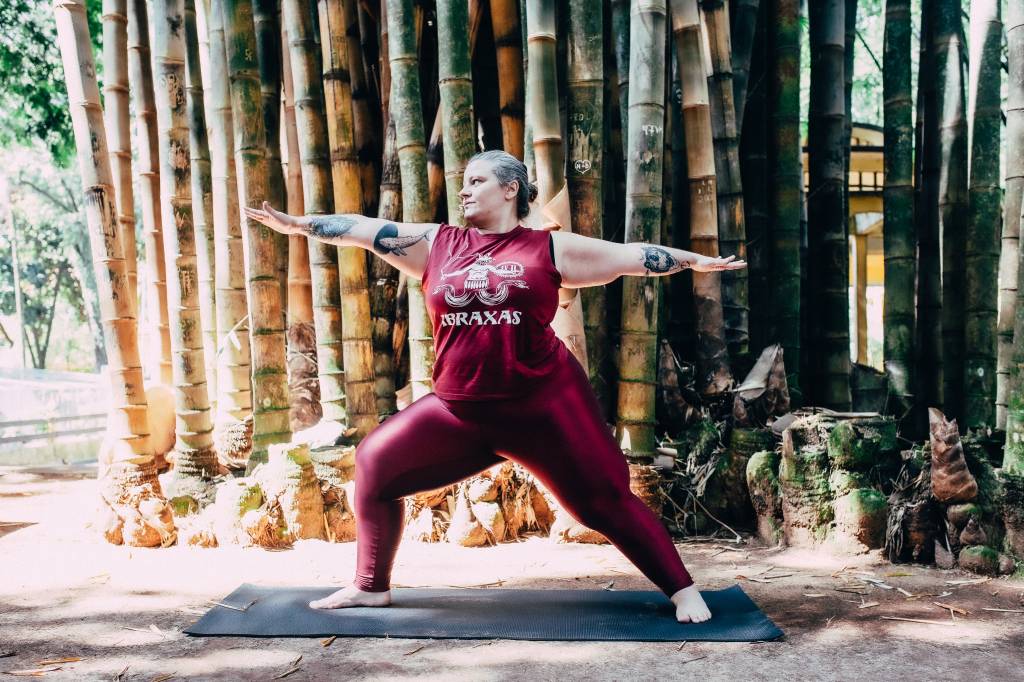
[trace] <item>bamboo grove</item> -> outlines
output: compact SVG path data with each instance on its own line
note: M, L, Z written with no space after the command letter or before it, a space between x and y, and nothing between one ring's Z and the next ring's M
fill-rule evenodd
M884 2L883 90L884 114L884 373L851 360L851 249L860 229L851 218L851 88L858 0L241 0L103 0L103 52L92 55L82 0L54 1L117 404L114 419L122 475L146 476L151 463L139 338L153 339L156 356L147 381L172 386L176 403L178 484L200 491L220 464L238 469L266 459L267 447L315 424L332 424L353 444L398 407L429 392L433 341L420 287L365 251L275 235L239 212L264 200L296 214L361 213L394 220L461 222L458 192L466 162L478 150L502 148L525 161L540 190L529 225L621 242L651 242L747 260L749 269L724 273L683 273L667 279L627 277L603 287L563 292L561 334L587 368L606 418L637 462L650 457L668 428L661 418L663 353L676 353L690 403L725 405L765 347L780 343L793 406L888 413L911 440L927 432L927 407L938 407L965 427L1006 433L1004 469L1024 470L1024 254L1019 241L1024 176L1024 8L989 0L933 0ZM802 40L809 55L809 108L801 109ZM1007 107L1000 100L1003 35L1007 45ZM137 208L145 260L134 262Z

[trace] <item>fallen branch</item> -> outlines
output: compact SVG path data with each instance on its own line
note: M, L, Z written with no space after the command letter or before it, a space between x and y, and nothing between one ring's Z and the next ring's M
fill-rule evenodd
M925 624L949 626L955 626L959 624L952 621L940 621L921 619L908 618L888 616L880 616L881 619Z

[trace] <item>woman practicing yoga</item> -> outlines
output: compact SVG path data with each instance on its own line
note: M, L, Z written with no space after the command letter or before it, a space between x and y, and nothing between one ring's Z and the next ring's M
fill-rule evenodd
M461 196L467 226L390 222L358 215L288 216L263 203L263 210L245 208L247 216L285 234L300 234L332 244L368 248L410 277L421 279L435 338L434 391L385 420L358 445L356 452L357 569L354 583L310 605L315 608L390 605L390 574L402 531L405 496L454 483L508 459L524 466L548 488L573 518L604 535L673 601L680 622L703 622L711 615L659 518L630 490L627 462L604 421L584 370L549 326L558 305L558 289L602 285L622 276L663 276L688 268L701 272L743 268L744 263L646 243L616 243L565 232L535 231L519 224L536 193L521 162L503 151L477 153L466 168Z

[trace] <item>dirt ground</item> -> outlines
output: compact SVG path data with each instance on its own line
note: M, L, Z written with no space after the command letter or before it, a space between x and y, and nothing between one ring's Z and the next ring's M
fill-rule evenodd
M325 647L319 638L193 638L180 633L210 605L243 582L286 585L327 585L347 582L354 567L354 545L305 541L292 550L276 552L242 548L145 550L110 546L85 527L89 509L95 504L94 466L78 465L56 468L0 467L0 672L43 669L46 679L101 680L272 680L297 667L285 680L395 679L450 680L663 680L680 678L754 680L865 680L877 678L1018 679L1024 660L1024 582L1000 579L970 584L948 584L975 578L959 572L884 563L876 556L846 558L720 542L678 543L677 548L703 588L716 589L739 583L787 635L782 641L753 643L532 642L526 641L338 638ZM393 577L396 586L492 586L532 588L654 589L612 546L557 545L538 537L521 542L479 549L405 542L400 550ZM40 661L63 658L82 660L41 666ZM967 612L955 617L935 601ZM888 620L882 616L933 621L929 623Z

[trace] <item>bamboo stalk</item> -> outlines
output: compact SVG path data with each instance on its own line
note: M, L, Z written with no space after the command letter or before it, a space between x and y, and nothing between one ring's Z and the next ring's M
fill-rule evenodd
M630 63L630 43L631 27L630 4L629 0L611 0L611 26L613 46L615 57L618 86L622 148L628 150L628 130ZM628 165L624 154L623 166Z
M490 9L498 69L498 82L502 127L503 149L517 158L523 160L524 148L524 122L525 100L522 39L520 32L519 12L516 0L490 0Z
M128 281L128 290L133 297L134 305L138 308L138 287L134 203L132 183L128 63L127 0L103 0L102 14L103 28L103 63L105 68L103 92L106 118L105 125L108 134L119 229L121 233Z
M394 353L394 334L397 313L396 309L399 280L399 271L379 258L373 258L370 265L370 302L373 325L374 372L376 379L377 413L383 417L397 412L396 379L396 365L400 354ZM400 221L402 217L402 204L399 163L394 122L389 118L385 136L378 217L392 221ZM386 22L382 19L382 27Z
M717 179L718 217L721 257L735 256L737 260L747 260L743 191L738 149L739 145L732 65L732 47L727 4L722 0L701 0L701 5L709 42L712 75L708 80ZM732 359L749 354L749 318L748 269L724 271L721 276L722 298L727 348Z
M153 63L156 81L162 86L155 89L161 173L161 201L164 253L168 272L175 274L168 278L167 295L171 318L172 369L176 419L175 466L167 490L169 496L190 495L201 504L212 502L212 479L220 470L213 447L213 428L206 380L199 298L196 247L191 188L191 172L185 65L186 54L185 35L180 29L184 21L184 0L153 0Z
M284 323L275 242L270 229L244 217L246 239L245 246L249 297L248 301L252 358L254 434L250 466L267 461L267 448L271 443L287 442L290 438ZM256 38L250 0L223 0L223 12L233 117L236 167L238 171L239 202L241 206L258 207L267 198L266 137L260 104Z
M718 257L717 181L714 156L714 148L703 45L697 0L672 0L672 29L682 88L682 106L690 203L690 246L693 251L712 257ZM693 272L693 284L698 332L697 354L698 374L698 389L709 395L720 394L727 389L731 381L725 337L721 274Z
M362 209L358 212L367 215L374 215L377 210L381 150L379 131L381 127L379 102L374 90L368 84L363 57L357 0L343 0L344 17L350 80L355 149L359 165L362 195L361 200ZM362 253L364 259L368 256Z
M995 427L998 271L1000 250L999 228L1002 194L999 181L1000 161L1001 95L1001 60L1002 26L999 0L973 0L970 9L970 97L968 111L970 151L969 208L965 256L965 289L964 426L968 428Z
M760 14L761 0L736 0L731 28L732 38L732 63L734 100L738 133L742 128L748 91L748 85L758 19Z
M465 29L469 22L468 5L464 0L440 0L437 5L439 52L439 81L443 130L444 173L447 192L447 206L448 222L462 225L464 217L459 193L462 189L464 172L470 158L476 152L475 131L475 119L473 113L473 91L468 34Z
M349 62L351 36L346 33L343 3L338 0L319 0L319 11L328 138L330 147L334 208L337 213L361 214L363 209L363 194L360 183L363 170L356 153L352 94L347 76L352 73ZM376 408L366 254L360 247L339 247L338 252L339 283L342 320L342 345L347 419L348 426L358 429L352 437L357 441L365 437L378 423Z
M136 100L136 136L138 140L138 173L140 180L140 204L143 226L143 240L146 257L146 278L148 309L147 319L155 326L157 370L150 373L159 377L159 383L170 386L172 382L170 329L168 319L165 264L164 260L160 203L160 184L153 84L146 0L128 0L128 47L129 77Z
M665 67L666 5L663 0L638 0L633 6L630 21L630 45L628 105L628 131L626 195L626 242L655 242L656 231L660 224L663 160ZM626 277L623 282L622 316L616 432L620 442L628 438L633 456L639 458L651 457L655 446L655 402L659 285L658 278Z
M530 182L536 182L536 166L532 141L533 139L532 107L527 107L524 93L524 150L523 161L526 166ZM529 52L527 39L528 33L528 6L525 0L519 0L520 12L520 32L522 45L524 84L529 81Z
M387 0L388 45L393 88L389 107L395 123L398 152L400 160L403 209L403 219L407 222L425 222L430 220L425 155L425 144L420 92L420 80L411 0ZM410 365L410 378L414 400L429 392L433 360L433 341L431 325L426 312L421 282L410 278L408 282Z
M188 110L193 213L195 234L199 301L208 396L211 406L214 411L217 392L216 371L217 334L215 292L215 238L213 226L211 159L205 112L201 49L197 28L195 0L185 0L186 84L188 99Z
M883 352L890 393L897 401L890 413L903 417L914 403L914 295L916 275L916 248L914 237L912 100L911 95L911 10L909 0L889 0L886 5L883 57L883 82L885 159L883 199L884 221L885 283L883 321Z
M222 435L230 432L252 415L251 357L244 252L233 147L234 137L222 12L223 0L203 0L199 20L209 41L209 80L203 89L207 100L213 198L212 205L214 229L217 349L216 359L217 387L215 430L218 442L223 442ZM249 452L244 448L230 457L227 448L218 448L218 455L225 461L233 459L238 463L247 459Z

